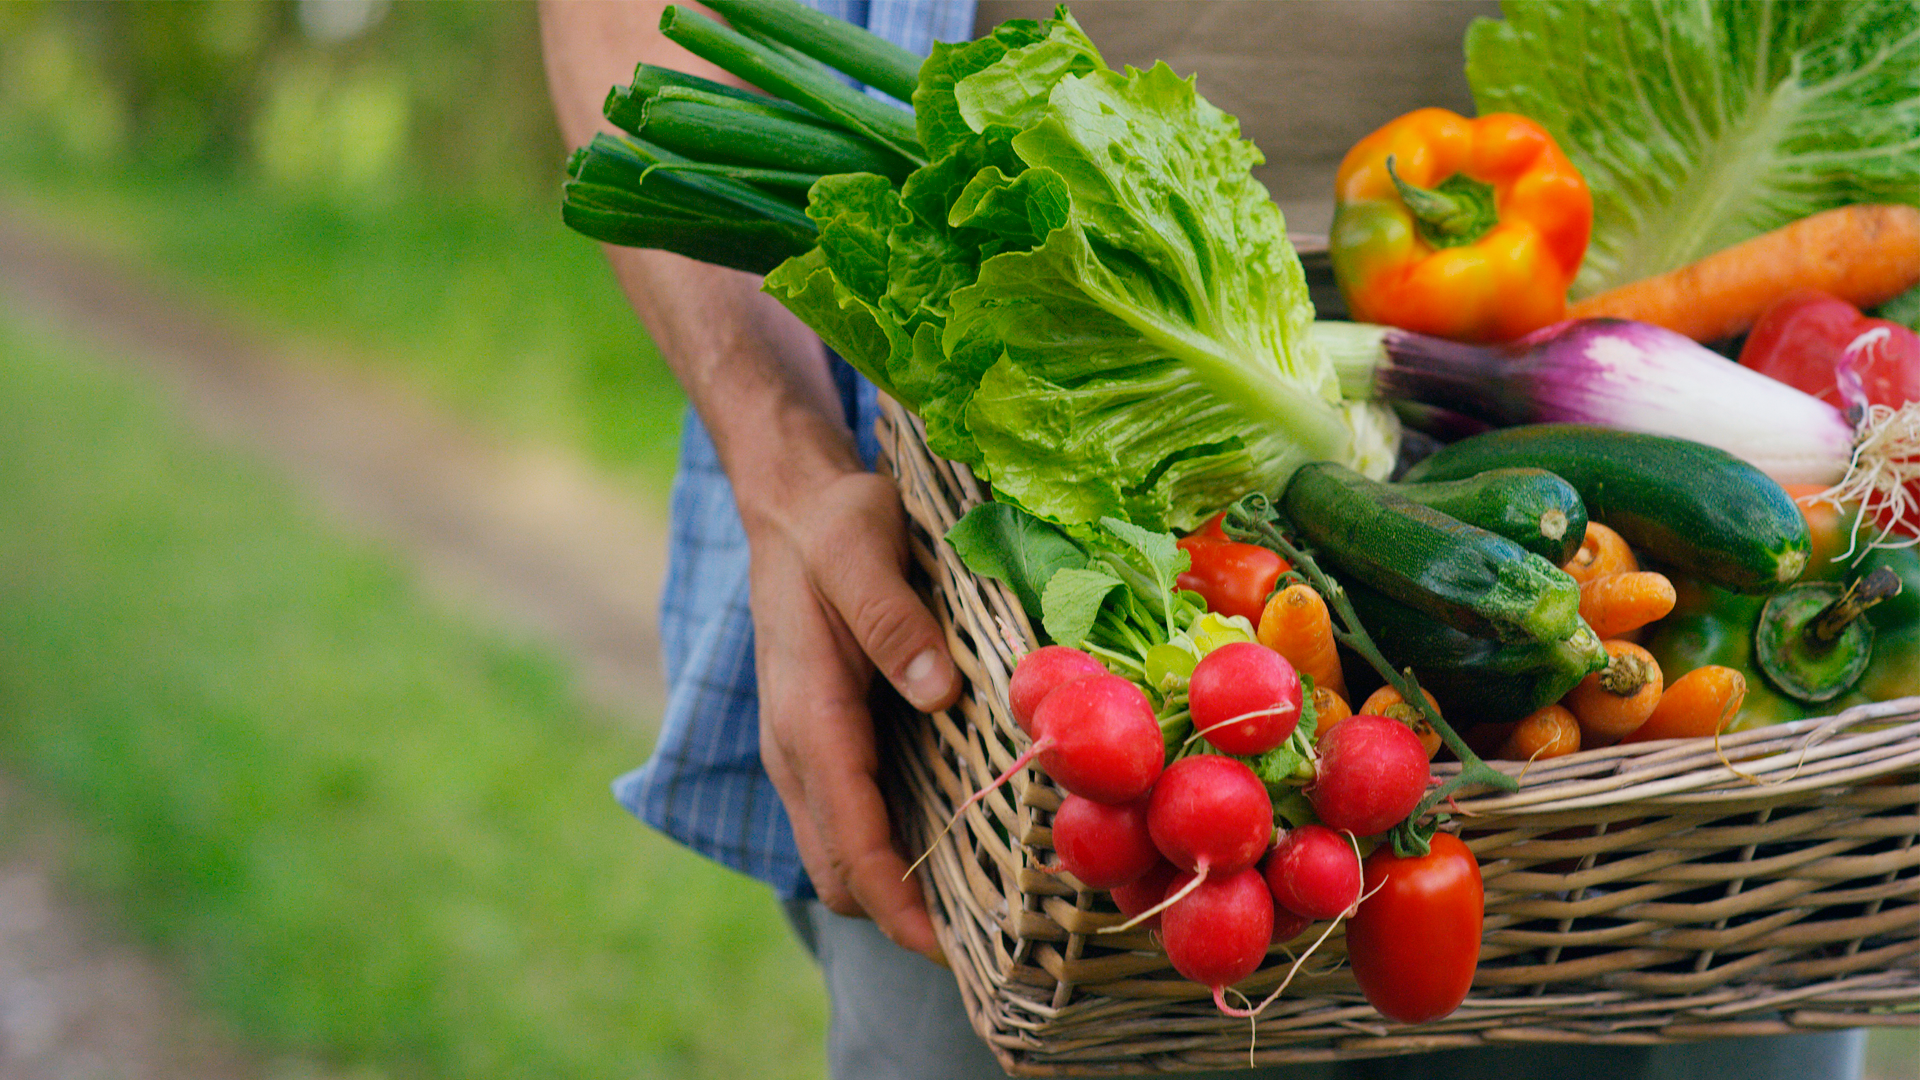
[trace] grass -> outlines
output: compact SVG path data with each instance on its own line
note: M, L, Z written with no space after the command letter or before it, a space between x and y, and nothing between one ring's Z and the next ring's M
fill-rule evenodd
M815 971L787 933L766 891L679 849L625 817L607 795L608 780L644 756L645 735L582 706L563 663L523 643L505 640L425 601L392 555L318 523L260 464L191 435L154 389L64 342L40 336L0 309L0 602L0 762L70 811L84 836L76 877L125 913L136 933L185 965L196 993L263 1053L307 1056L369 1076L404 1078L655 1078L818 1075L825 1007Z
M558 220L558 176L551 204L508 199L493 202L400 193L385 199L303 198L235 177L149 167L84 171L37 165L15 148L0 155L0 193L26 203L81 241L155 274L244 323L287 338L311 341L432 393L469 420L513 440L566 447L631 480L661 504L675 455L683 396L618 289L597 245L566 230Z

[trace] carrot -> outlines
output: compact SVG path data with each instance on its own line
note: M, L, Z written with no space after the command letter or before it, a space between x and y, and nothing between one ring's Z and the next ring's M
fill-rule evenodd
M1587 676L1563 697L1561 702L1578 720L1584 746L1595 747L1610 745L1642 725L1653 711L1662 695L1662 673L1656 660L1647 650L1632 642L1613 639L1602 642L1609 656L1608 668Z
M1324 687L1345 698L1347 691L1326 603L1317 591L1303 583L1294 583L1281 590L1268 599L1262 611L1257 632L1258 640L1288 660L1300 673L1311 677L1316 688Z
M1610 575L1580 584L1579 614L1601 639L1619 638L1669 614L1675 607L1677 594L1673 583L1663 574L1646 571L1633 571Z
M1621 286L1574 303L1567 311L1568 318L1615 317L1654 323L1702 342L1718 341L1746 331L1771 304L1794 289L1815 289L1830 293L1863 309L1879 305L1920 283L1920 208L1890 204L1856 204L1820 212L1714 253L1678 269Z
M1525 717L1513 727L1495 755L1498 759L1528 761L1565 755L1578 751L1581 746L1581 729L1574 715L1564 706L1553 703Z
M1640 567L1632 551L1620 534L1603 524L1589 521L1580 549L1562 567L1578 584L1619 573L1639 571Z
M1384 716L1405 724L1419 736L1430 760L1437 754L1442 744L1442 739L1438 732L1427 720L1424 712L1408 704L1399 692L1389 684L1374 691L1357 711L1358 715ZM1422 688L1422 694L1438 714L1439 706L1431 693Z
M1747 693L1747 681L1738 669L1717 665L1706 665L1687 672L1667 687L1646 722L1625 737L1622 743L1672 738L1709 737L1722 732L1739 713Z
M1312 699L1315 710L1315 724L1314 737L1316 741L1332 726L1352 715L1352 711L1344 696L1323 686L1316 685Z

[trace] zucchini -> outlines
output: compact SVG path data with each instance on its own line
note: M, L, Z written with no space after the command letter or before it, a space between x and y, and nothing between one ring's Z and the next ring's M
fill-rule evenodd
M1563 479L1547 470L1536 468L1498 468L1459 480L1402 482L1389 487L1413 501L1507 538L1558 567L1564 565L1579 549L1585 534L1587 511L1577 491Z
M1808 563L1811 537L1804 517L1780 485L1750 464L1722 450L1686 440L1583 425L1539 424L1491 431L1456 442L1414 465L1405 479L1421 481L1463 479L1492 468L1531 466L1547 469L1567 480L1579 493L1591 519L1613 527L1640 553L1727 589L1747 593L1774 593L1795 581Z
M1544 642L1499 642L1466 634L1356 582L1342 585L1359 619L1383 657L1397 668L1412 668L1420 683L1442 704L1444 713L1461 729L1476 722L1517 720L1558 700L1588 674L1605 668L1608 657L1597 636L1582 621L1566 639Z
M1332 568L1464 633L1513 641L1552 641L1568 638L1579 624L1579 589L1566 573L1512 541L1408 499L1388 485L1331 462L1315 462L1298 469L1282 494L1280 508L1297 534Z

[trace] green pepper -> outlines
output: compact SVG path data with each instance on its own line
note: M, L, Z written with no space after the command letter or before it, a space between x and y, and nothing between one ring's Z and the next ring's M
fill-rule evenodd
M1887 599L1869 611L1867 616L1877 631L1874 654L1856 689L1870 700L1884 700L1920 694L1920 549L1909 548L1875 549L1863 561L1862 568L1888 567L1900 577L1903 588L1899 594Z
M1811 703L1827 703L1847 692L1860 680L1874 652L1875 625L1866 615L1870 608L1903 590L1900 576L1888 567L1869 569L1844 585L1834 582L1803 582L1767 598L1754 629L1754 660L1773 686L1794 699Z
M1643 644L1659 664L1668 684L1697 667L1720 664L1748 674L1748 691L1741 710L1726 730L1731 732L1804 718L1814 714L1806 705L1778 693L1759 675L1752 656L1754 631L1765 597L1735 593L1702 583L1684 580L1676 582L1679 599L1674 612L1654 626L1650 637Z

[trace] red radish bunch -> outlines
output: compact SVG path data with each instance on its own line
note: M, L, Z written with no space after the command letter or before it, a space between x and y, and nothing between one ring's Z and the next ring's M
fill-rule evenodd
M1078 650L1052 646L1029 653L1013 673L1008 696L1016 720L1035 741L996 785L1035 757L1065 794L1051 824L1058 866L1089 888L1108 889L1130 925L1157 927L1170 963L1180 974L1211 989L1218 1008L1234 1016L1253 1016L1265 1005L1236 1009L1225 1000L1226 988L1257 971L1272 946L1295 939L1312 921L1354 917L1363 907L1362 867L1354 837L1380 834L1407 817L1431 781L1427 755L1417 735L1395 719L1364 714L1343 720L1320 736L1316 781L1307 793L1324 825L1306 824L1274 840L1274 810L1266 785L1239 757L1262 754L1285 743L1298 723L1302 703L1301 679L1285 659L1258 642L1235 642L1212 650L1196 664L1188 684L1188 704L1196 730L1224 754L1198 754L1164 765L1165 747L1153 706L1141 689Z

